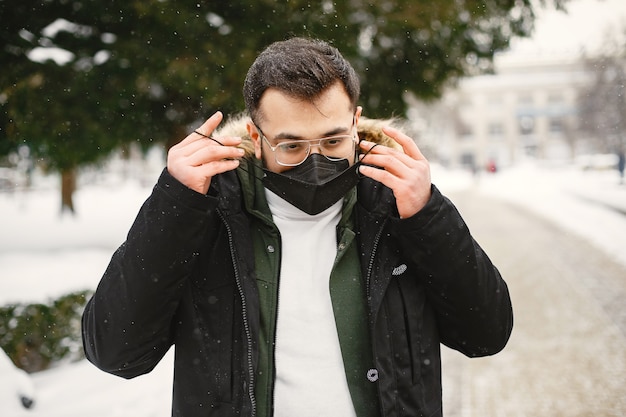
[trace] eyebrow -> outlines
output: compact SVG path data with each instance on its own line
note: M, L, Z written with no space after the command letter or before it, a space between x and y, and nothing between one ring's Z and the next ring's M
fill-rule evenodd
M337 127L330 130L325 133L321 136L313 139L321 138L330 137L343 134L347 134L350 130L350 128L342 127ZM293 140L306 139L303 137L298 135L282 132L284 133L280 133L271 139L278 140Z

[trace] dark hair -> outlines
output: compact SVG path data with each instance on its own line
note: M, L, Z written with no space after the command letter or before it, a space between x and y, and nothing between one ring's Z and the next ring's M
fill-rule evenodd
M253 121L257 122L257 118L263 116L258 114L259 102L264 92L269 88L275 88L288 95L301 100L314 100L329 87L338 81L342 82L352 104L355 109L360 93L359 80L353 68L337 49L326 42L319 40L295 37L284 41L276 42L268 46L257 58L248 71L244 84L243 91L246 108Z

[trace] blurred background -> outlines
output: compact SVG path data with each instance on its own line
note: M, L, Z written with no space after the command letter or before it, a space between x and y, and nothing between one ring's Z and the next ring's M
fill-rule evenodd
M468 362L444 350L444 415L481 416L519 415L616 416L626 415L626 310L622 307L626 284L626 188L623 177L626 140L626 3L622 0L590 0L440 1L402 0L177 2L173 1L0 0L0 346L6 354L0 357L0 408L2 416L166 416L170 414L171 355L151 374L129 382L101 373L83 359L79 314L164 166L166 151L218 109L231 117L243 111L242 86L246 71L258 53L271 42L299 34L332 41L352 63L363 81L361 103L365 117L398 117L432 163L433 182L453 199L474 231L490 246L520 308L514 338L500 360ZM565 361L560 367L533 362L522 352L531 345L532 330L551 317L557 295L563 296L557 312L577 312L604 333L573 337L572 319L542 339L570 341L538 347L539 354ZM548 235L543 245L528 249L528 263L537 262L537 268L520 275L519 245L541 242L543 235L531 235L534 228ZM567 259L584 247L578 259L593 259L596 267L589 272L571 260L548 273L540 268L555 267L554 258ZM568 375L581 360L587 364L581 381ZM576 242L567 253L554 247L562 235L567 238L559 247ZM551 288L556 295L543 300L532 298ZM611 347L609 351L591 351L586 343ZM533 371L530 375L518 372L521 363ZM530 290L527 282L543 277Z

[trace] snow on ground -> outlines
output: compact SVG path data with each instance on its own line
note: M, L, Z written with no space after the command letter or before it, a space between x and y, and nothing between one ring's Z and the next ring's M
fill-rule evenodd
M449 172L433 166L432 179L443 192L470 188L483 195L504 200L525 208L554 222L567 231L571 232L589 241L622 264L626 266L626 184L621 184L616 170L584 171L575 166L546 166L532 162L527 162L493 175L484 173L477 178L470 178L462 172Z
M171 388L173 377L173 351L170 351L157 367L150 374L127 380L100 371L85 360L35 374L33 378L37 389L36 404L32 411L24 411L9 417L169 417L171 413Z
M59 216L59 198L56 183L48 178L39 178L31 191L0 192L0 303L45 301L71 291L95 288L113 251L123 240L138 210L159 174L159 169L152 169L147 174L115 176L87 175L76 194L77 216ZM452 172L435 165L431 168L433 180L445 194L466 190L485 196L503 199L527 208L588 240L626 266L626 185L620 185L617 171L585 172L573 167L551 168L529 163L493 174L482 174L476 177L461 171ZM128 381L101 372L86 361L63 365L31 376L35 383L37 404L33 410L6 414L1 403L2 417L32 416L63 417L101 416L106 417L165 417L170 415L172 368L172 352L151 374Z
M114 249L123 241L130 226L142 203L150 192L149 188L139 186L134 180L116 185L103 185L81 188L75 196L76 217L59 213L59 191L57 187L8 195L0 193L0 208L2 215L0 222L1 237L0 242L0 266L2 285L0 303L15 301L37 301L57 296L69 289L94 288L100 277L93 271L103 272Z

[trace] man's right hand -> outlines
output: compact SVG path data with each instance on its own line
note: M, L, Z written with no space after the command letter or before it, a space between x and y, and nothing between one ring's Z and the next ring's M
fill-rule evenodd
M167 160L167 168L169 173L180 182L189 188L203 194L207 193L213 176L234 169L239 166L239 158L244 155L244 150L236 147L241 143L241 137L220 137L218 141L208 138L222 121L223 117L222 113L218 111L209 118L197 131L201 133L192 132L182 141L169 149Z

